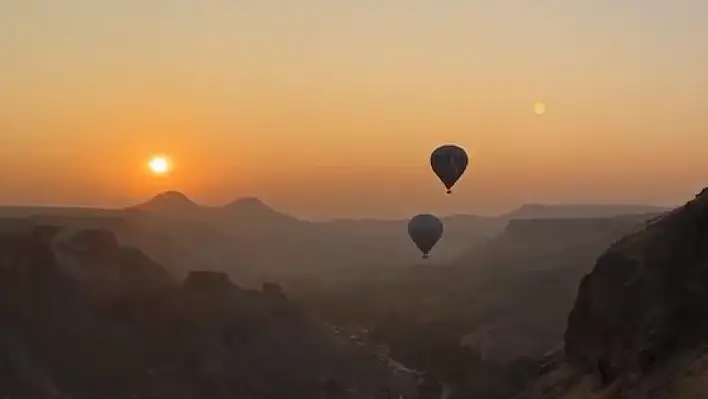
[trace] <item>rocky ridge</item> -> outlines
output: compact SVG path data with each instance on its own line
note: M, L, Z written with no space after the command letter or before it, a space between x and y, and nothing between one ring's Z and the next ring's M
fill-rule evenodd
M644 228L619 240L600 256L593 270L582 279L573 308L568 317L564 353L551 356L542 376L522 398L653 398L704 398L708 389L708 353L705 349L708 342L708 188L704 190L684 205L652 221Z

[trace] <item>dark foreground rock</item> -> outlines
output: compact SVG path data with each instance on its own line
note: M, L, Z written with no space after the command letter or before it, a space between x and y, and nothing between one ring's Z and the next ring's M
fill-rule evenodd
M191 272L184 282L175 282L164 269L136 249L121 247L111 232L94 230L72 233L46 227L0 234L0 397L27 399L61 398L86 399L150 398L154 399L287 398L370 397L383 387L393 386L394 377L386 367L348 345L344 345L298 311L275 284L267 284L261 292L241 289L222 273L203 271Z
M704 190L687 204L649 223L645 229L627 236L609 248L598 260L594 270L582 279L574 306L569 316L565 339L564 361L546 369L545 374L523 397L544 398L703 398L708 397L708 366L705 345L708 341L708 191Z

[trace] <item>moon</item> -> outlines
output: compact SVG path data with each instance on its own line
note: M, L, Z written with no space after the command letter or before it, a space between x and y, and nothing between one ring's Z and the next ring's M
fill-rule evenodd
M538 115L542 115L546 113L546 106L544 103L540 102L536 102L534 105L534 113L536 113Z
M153 156L148 163L148 167L151 172L157 175L164 175L170 172L172 168L172 165L168 157L164 156Z

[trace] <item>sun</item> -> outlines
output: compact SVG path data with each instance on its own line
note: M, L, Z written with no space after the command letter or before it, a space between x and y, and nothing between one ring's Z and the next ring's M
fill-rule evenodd
M546 113L546 106L544 103L540 102L536 102L534 105L534 112L538 115L542 115Z
M149 160L148 166L151 172L157 175L164 175L170 172L172 168L170 160L165 156L154 156Z

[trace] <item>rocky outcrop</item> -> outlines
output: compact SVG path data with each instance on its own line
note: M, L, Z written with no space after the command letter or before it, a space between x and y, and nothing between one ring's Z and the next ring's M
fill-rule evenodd
M570 314L566 338L566 351L569 362L597 374L603 382L610 383L619 376L631 373L645 373L663 362L679 349L691 347L708 336L708 194L702 193L695 199L666 217L655 222L643 231L627 237L611 247L598 261L593 272L583 278L574 307Z
M133 247L122 246L112 231L104 229L85 229L87 230L68 231L58 235L55 240L50 240L50 246L54 254L56 266L68 275L86 285L87 289L98 295L111 297L120 293L158 289L172 283L172 279L168 271L141 251Z
M168 271L137 248L123 246L118 256L119 272L120 279L126 287L151 289L167 286L173 280Z
M94 254L98 256L108 256L112 255L121 247L115 235L111 231L98 229L91 229L89 230L82 230L75 233L71 239L71 242L78 248L90 254Z
M241 289L222 272L194 271L181 283L172 282L162 267L136 249L121 247L109 231L94 230L60 234L55 229L37 228L0 236L0 397L36 399L151 398L155 399L308 398L324 397L328 380L351 398L370 397L380 386L388 384L391 374L385 366L336 339L306 317L287 299L276 284L267 285L262 292Z
M263 283L261 292L265 295L272 298L282 299L286 299L286 297L281 286L275 283Z
M211 271L191 271L183 283L183 287L185 290L199 292L228 292L239 289L230 279L226 273Z
M694 359L704 359L704 347L708 337L708 188L685 205L652 221L642 230L629 235L612 245L597 261L593 270L582 279L573 308L569 315L565 338L565 360L545 369L545 374L524 397L535 398L593 398L602 392L603 397L628 398L705 397L708 385L698 379L708 377L708 370L704 364L695 372ZM682 396L677 390L688 377L693 377L691 391L703 392L697 396Z

